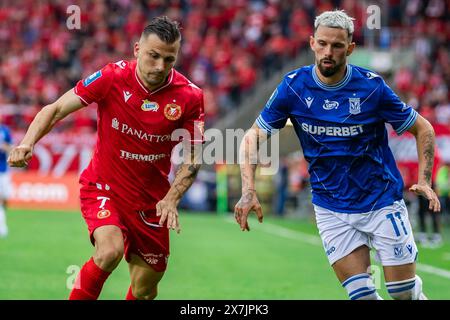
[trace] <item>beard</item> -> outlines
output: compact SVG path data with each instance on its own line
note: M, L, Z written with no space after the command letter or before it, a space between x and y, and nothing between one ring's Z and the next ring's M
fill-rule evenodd
M317 66L319 70L322 75L323 76L327 78L332 76L337 73L341 69L344 64L335 64L337 63L333 60L323 59L317 64ZM323 65L323 61L328 61L332 62L332 65L330 66L325 66Z
M163 73L150 73L146 75L146 82L147 82L152 85L158 85L163 83L166 78L166 75Z

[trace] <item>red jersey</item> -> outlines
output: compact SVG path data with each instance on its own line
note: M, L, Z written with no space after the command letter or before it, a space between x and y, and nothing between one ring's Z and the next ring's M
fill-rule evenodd
M85 105L95 102L98 104L97 115L97 141L90 164L81 174L80 183L96 184L97 188L109 190L121 198L129 209L144 210L155 208L156 203L164 197L170 188L168 177L171 166L171 154L173 147L180 141L171 141L171 134L176 129L187 129L193 143L202 142L202 133L204 117L203 91L174 69L170 71L165 84L154 91L148 90L137 76L136 61L120 61L108 65L75 85L74 91Z

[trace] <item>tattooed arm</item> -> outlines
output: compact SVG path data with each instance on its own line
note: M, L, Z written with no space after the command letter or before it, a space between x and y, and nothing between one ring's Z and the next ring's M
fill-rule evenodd
M184 155L184 162L180 165L170 189L164 198L156 204L157 216L161 216L159 223L162 226L167 218L167 228L174 230L176 230L178 234L181 231L178 216L177 206L183 196L193 183L200 168L201 145L193 145L189 147L191 152ZM190 150L185 148L184 150Z
M440 203L436 194L432 188L432 173L434 160L435 138L434 130L430 123L426 119L419 115L415 123L408 131L414 135L416 139L419 164L418 183L412 186L409 190L428 199L429 201L429 209L435 212L440 211Z
M259 222L262 222L263 218L262 208L257 198L255 186L255 173L257 165L258 152L260 144L267 140L267 136L265 132L259 128L255 123L250 130L245 135L241 143L239 152L242 184L242 196L236 205L234 210L236 222L240 225L242 231L250 231L247 219L250 212L254 211L257 215Z

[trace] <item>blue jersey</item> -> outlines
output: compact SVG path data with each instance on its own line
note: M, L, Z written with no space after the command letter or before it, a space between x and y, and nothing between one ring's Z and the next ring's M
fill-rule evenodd
M293 71L287 74L273 93L256 122L259 127L269 133L275 129L282 129L289 117L300 141L306 161L308 161L313 203L333 211L347 213L362 213L378 209L391 204L395 201L402 199L403 181L388 144L388 136L385 123L389 123L399 135L409 129L416 121L418 113L401 101L380 76L367 69L352 65L347 65L345 77L336 85L327 85L320 81L316 74L316 66L310 65Z
M0 145L7 144L12 144L12 141L10 131L7 126L1 125L0 126ZM8 155L7 152L6 152L1 149L0 150L0 173L3 173L8 171L7 159Z

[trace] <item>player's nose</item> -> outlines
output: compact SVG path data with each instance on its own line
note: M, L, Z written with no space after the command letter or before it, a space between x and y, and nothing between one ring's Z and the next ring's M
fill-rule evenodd
M164 65L164 61L162 59L158 59L160 60L156 61L154 68L155 66L155 72L158 72L159 73L163 71L165 66Z
M332 57L332 50L331 46L327 45L329 46L327 46L324 48L324 52L325 58L329 59L330 61Z

